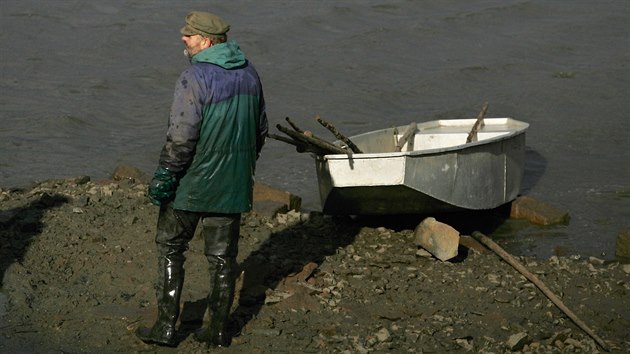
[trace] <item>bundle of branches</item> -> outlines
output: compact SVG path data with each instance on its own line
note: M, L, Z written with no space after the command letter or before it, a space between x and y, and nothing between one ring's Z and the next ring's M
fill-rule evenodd
M280 124L276 125L277 129L289 137L272 134L268 134L269 137L295 146L298 152L308 152L322 156L328 154L349 154L362 152L351 140L342 134L330 123L324 120L320 116L316 116L316 120L330 131L339 140L343 142L346 146L339 146L316 136L311 131L305 131L301 129L287 117L285 119L292 129L285 127Z

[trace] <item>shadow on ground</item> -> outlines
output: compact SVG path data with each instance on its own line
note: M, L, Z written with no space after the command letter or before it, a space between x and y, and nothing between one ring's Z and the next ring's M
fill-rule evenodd
M317 213L312 213L310 219L270 234L268 238L255 250L250 253L238 266L242 274L240 291L236 296L236 308L231 315L230 326L230 331L235 336L241 333L249 321L257 315L265 304L268 289L275 289L284 279L301 271L308 265L312 267L321 265L327 256L335 254L339 248L343 248L353 242L360 229L361 225L350 218L345 216L326 217ZM206 313L207 303L206 297L196 301L186 302L183 307L181 318L185 318L178 331L179 340L182 341L202 325L204 320L202 316Z
M335 254L339 248L343 248L353 242L360 229L361 225L347 217L324 217L318 215L305 222L301 223L270 235L269 239L243 261L240 268L245 272L237 309L233 313L234 334L240 333L249 320L256 316L265 302L266 296L265 289L274 289L284 279L303 270L308 265L321 265L327 256Z
M367 227L373 228L384 227L395 231L412 230L426 217L431 216L454 227L462 234L470 234L476 230L489 234L500 225L509 215L509 205L486 211L464 212L434 215L404 215L380 217L352 217L346 216L324 217L320 215L309 220L272 234L259 248L251 253L240 265L244 275L236 309L232 314L231 331L235 337L244 330L250 320L256 317L267 300L269 289L276 289L286 278L294 276L309 267L314 268L320 267L327 257L336 253L340 249L352 244L362 228ZM204 298L188 304L184 311L191 313L204 314L206 304ZM201 325L202 319L197 317L197 321L190 323L182 329L185 337ZM467 255L467 250L460 248L460 255L452 261L456 262L462 261Z
M27 203L23 206L5 210L0 210L0 285L3 282L5 273L9 266L15 262L21 262L29 246L36 237L41 233L43 226L41 219L46 210L52 208L62 205L68 202L68 198L61 195L52 195L45 193L36 199Z

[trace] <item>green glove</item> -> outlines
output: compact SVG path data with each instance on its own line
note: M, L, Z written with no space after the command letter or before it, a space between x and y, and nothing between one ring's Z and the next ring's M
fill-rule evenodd
M175 175L166 168L159 166L156 170L148 189L148 196L152 204L159 206L170 200L174 196L177 182Z

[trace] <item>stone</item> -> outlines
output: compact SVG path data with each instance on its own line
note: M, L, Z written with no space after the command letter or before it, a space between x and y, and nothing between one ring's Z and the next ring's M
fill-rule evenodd
M378 341L381 342L386 342L391 340L391 336L389 331L385 328L381 328L375 335Z
M131 180L143 183L147 183L150 181L150 177L146 174L141 171L137 168L123 163L120 163L115 169L112 175L112 179L116 181L127 180Z
M263 201L273 201L281 203L286 205L289 210L294 210L299 211L301 206L301 198L286 191L281 190L260 182L255 182L253 194L254 202Z
M268 289L264 295L264 303L268 305L273 305L279 310L301 309L309 311L318 311L321 306L317 296L311 296L314 292L314 288L305 283L298 281L294 278L290 278L282 281L277 285L275 289Z
M569 337L571 333L571 329L566 329L564 330L553 334L549 341L550 344L554 344L557 342L563 342Z
M455 342L467 352L471 352L474 350L474 346L471 338L457 338L456 337Z
M89 182L90 182L91 178L90 176L79 176L74 179L74 183L77 185L83 185Z
M296 282L297 281L306 282L313 274L318 267L318 264L314 262L310 262L305 265L304 266L300 272L296 273L292 273L288 275L288 278L294 278Z
M416 228L414 232L415 239L415 243L429 252L442 261L448 260L457 256L460 237L459 236L459 232L449 225L439 222L435 218L429 217L421 222Z
M528 196L519 196L516 200L512 202L511 207L510 217L516 219L524 219L530 222L541 225L568 224L570 217L568 212L559 209Z
M429 258L432 257L431 253L422 248L420 249L418 249L415 255L419 257ZM359 259L361 258L360 256Z
M589 257L588 258L588 262L593 265L603 265L605 263L604 260L601 259L596 257L591 256Z
M630 226L621 230L618 235L616 241L616 250L615 252L617 256L626 258L630 258Z
M530 340L528 334L524 332L519 332L521 333L517 333L510 336L506 344L511 351L517 351L523 349L523 348Z
M292 226L297 224L301 222L301 213L297 211L293 210L289 210L287 213L281 214L277 214L276 216L276 220L280 226L281 225Z

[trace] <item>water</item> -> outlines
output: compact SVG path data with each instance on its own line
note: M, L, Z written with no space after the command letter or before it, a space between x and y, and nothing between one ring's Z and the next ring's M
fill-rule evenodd
M630 1L519 1L515 0L475 1L215 1L210 9L231 22L230 38L236 39L262 75L272 133L287 115L302 127L326 137L327 132L312 118L318 113L346 135L436 118L466 118L476 116L485 100L489 102L488 117L511 117L531 123L527 135L528 155L524 192L571 213L570 225L544 228L509 222L497 232L503 237L510 237L512 252L546 257L556 252L613 258L617 232L630 225ZM38 180L83 175L106 179L118 163L125 162L152 174L163 140L175 79L187 64L178 31L188 10L201 8L194 1L55 1L3 0L0 5L0 186L23 186ZM291 146L272 140L267 143L258 167L257 179L302 196L305 209L320 209L312 157L295 152Z

